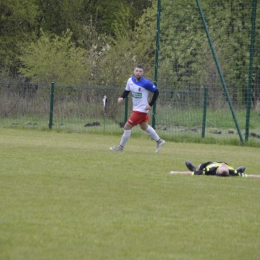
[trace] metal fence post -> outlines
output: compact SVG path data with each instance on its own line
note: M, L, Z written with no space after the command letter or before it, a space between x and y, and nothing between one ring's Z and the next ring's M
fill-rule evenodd
M256 14L257 6L257 0L253 0L252 17L252 22L251 37L250 56L250 60L248 78L247 100L247 111L246 118L245 137L245 141L248 141L249 131L250 112L251 108L252 89L252 72L253 68L254 50L254 45L255 27Z
M161 4L161 0L158 0L157 7L157 20L156 37L156 47L155 54L154 77L154 84L157 88L158 70L158 64L159 50L159 46L160 28L160 22ZM153 110L152 119L152 127L155 128L155 124L156 106L156 102L155 102L152 109Z
M204 100L203 111L203 115L202 130L202 138L206 137L205 136L205 132L206 120L207 104L208 89L206 86L204 89Z
M53 111L54 95L54 83L53 81L51 85L50 100L50 108L49 123L49 129L51 129L53 124Z
M128 118L128 97L126 97L125 100L125 111L124 120L124 124L127 122Z

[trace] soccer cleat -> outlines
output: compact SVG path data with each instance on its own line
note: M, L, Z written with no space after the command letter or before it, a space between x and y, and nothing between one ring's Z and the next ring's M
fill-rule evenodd
M243 166L241 166L237 168L236 171L241 174L242 172L243 174L246 168Z
M197 169L196 168L193 164L193 163L187 160L185 163L188 169L193 172Z
M120 145L114 147L110 147L110 150L115 151L123 151L123 147Z
M157 140L157 148L155 152L156 153L158 153L162 147L165 143L166 142L162 139L161 138L158 142Z

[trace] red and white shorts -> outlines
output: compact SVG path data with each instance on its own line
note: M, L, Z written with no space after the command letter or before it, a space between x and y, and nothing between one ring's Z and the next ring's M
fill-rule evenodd
M148 122L150 119L147 113L145 113L137 111L133 111L129 119L128 118L128 123L134 126L142 123L143 122Z

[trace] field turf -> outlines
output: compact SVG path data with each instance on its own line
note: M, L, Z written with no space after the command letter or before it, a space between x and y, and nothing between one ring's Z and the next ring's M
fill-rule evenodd
M260 174L259 148L255 148L221 145L214 145L167 142L159 153L155 154L155 144L145 134L141 137L132 136L123 152L114 152L109 150L110 146L118 145L121 136L94 134L60 133L49 131L43 131L0 128L0 153L1 157L0 184L0 259L36 260L41 259L114 259L180 259L204 260L213 259L260 259L260 229L260 179L242 178L238 177L226 178L203 176L169 175L170 170L186 171L184 161L188 159L197 164L210 160L225 161L235 167L245 165L247 174Z

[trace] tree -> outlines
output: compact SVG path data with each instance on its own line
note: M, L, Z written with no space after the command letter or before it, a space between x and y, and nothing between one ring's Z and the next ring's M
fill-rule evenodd
M69 63L74 63L70 56L65 54L70 45L64 45L65 42L72 44L71 33L68 40L65 41L64 35L61 37L56 34L45 33L42 29L42 34L40 38L36 43L32 42L29 47L22 47L23 53L20 57L23 67L18 71L35 82L37 80L46 82L55 81L66 83L84 83L88 82L94 85L98 85L121 86L126 79L126 73L131 73L133 68L136 63L143 63L147 64L148 74L151 61L154 57L154 53L150 56L151 45L154 43L155 27L151 29L149 25L142 28L137 26L133 31L132 26L133 17L132 14L132 8L124 5L119 5L119 10L112 25L112 29L114 32L114 37L103 33L98 33L95 22L91 19L88 25L83 26L82 32L82 36L77 42L80 48L76 48L75 42L73 48L79 50L85 50L84 55L78 55L79 63L83 66L84 63L85 77L81 68L74 70L74 75L68 79L66 76L72 73L71 70L66 70L69 66L68 64L64 65L65 60ZM153 31L144 35L143 28L146 32ZM148 41L144 45L143 41ZM74 62L78 61L75 58Z
M140 17L145 9L151 5L152 0L144 0L142 1L132 0L65 0L61 1L57 0L35 0L35 2L38 7L38 29L41 28L45 31L49 31L60 36L64 30L70 29L73 33L73 39L76 43L82 34L82 26L89 25L90 20L95 27L98 33L114 35L112 24L117 20L117 16L120 12L122 7L131 10L131 21L132 30L134 27L134 21Z
M36 24L37 12L37 5L35 5L34 0L22 1L24 0L0 0L0 57L0 67L10 66L14 69L17 65L17 61L16 57L19 53L19 48L17 48L17 44L22 42L27 41L32 39L32 35Z
M97 33L103 33L108 34L114 36L113 25L114 22L117 21L117 17L121 10L126 9L130 10L131 16L132 17L129 25L131 25L131 29L133 29L135 24L135 20L139 19L143 13L145 9L151 6L154 0L144 0L140 1L136 0L84 0L84 7L83 11L88 21L90 20L94 21L94 25L97 29Z
M29 0L25 1L21 0L0 0L0 68L11 67L14 74L20 65L16 57L20 55L18 45L20 46L28 42L35 41L41 36L40 31L41 27L46 32L48 31L61 37L63 32L69 29L72 33L72 41L78 46L84 34L84 29L92 23L97 33L102 34L115 36L113 24L118 21L118 15L120 15L121 9L127 8L131 13L131 18L129 21L132 30L134 28L135 22L142 14L144 9L151 5L151 0L145 0L141 1L133 0L69 0Z
M179 89L189 87L198 88L204 86L213 87L219 82L219 77L217 71L198 9L195 1L181 0L172 1L165 0L163 6L161 18L160 66L159 77L163 87ZM230 93L235 100L240 101L245 99L245 95L244 91L247 86L249 59L249 53L251 26L251 16L252 2L247 0L242 0L238 1L234 0L227 1L223 0L211 0L207 1L200 1L213 44L226 82ZM260 64L256 59L256 70ZM260 20L260 17L257 17L257 24ZM260 56L257 51L255 56Z
M78 1L70 0L64 0L60 1L56 0L35 0L38 8L37 25L38 33L40 33L40 27L44 31L49 31L59 36L68 29L73 32L72 39L76 42L82 33L82 25L86 24L86 18L85 20L86 15L81 11L84 7L84 0L76 0Z
M110 37L103 34L97 34L89 26L83 42L86 44L92 42L92 46L91 50L88 54L88 60L92 62L91 78L94 85L106 85L110 86L121 87L125 85L127 79L131 74L135 64L143 64L146 69L146 76L152 79L154 64L156 21L156 15L154 7L150 8L144 15L145 16L136 21L136 25L133 30L131 25L132 17L131 8L122 5L112 26L114 33L114 37ZM94 39L89 36L95 36Z
M89 73L89 69L86 60L86 52L84 49L75 46L71 39L72 35L72 32L68 30L60 37L54 34L47 33L41 30L41 36L35 43L33 42L27 47L22 47L23 54L20 56L20 60L23 66L18 71L35 83L48 83L52 82L61 83L72 84L82 83L88 81Z

